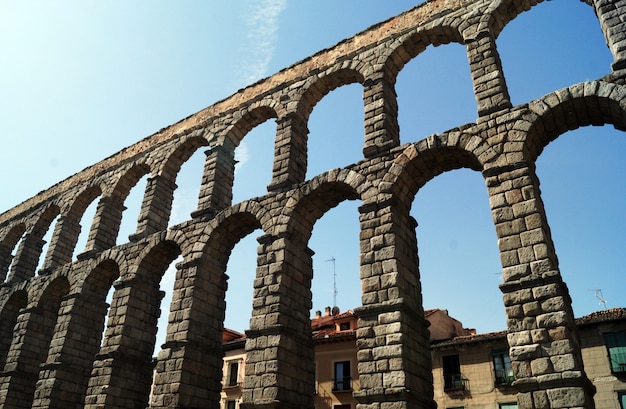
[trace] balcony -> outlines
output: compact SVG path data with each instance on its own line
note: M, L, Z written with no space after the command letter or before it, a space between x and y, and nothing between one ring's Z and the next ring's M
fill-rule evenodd
M241 388L243 384L243 379L240 378L224 377L222 382L223 388L224 389L226 389Z
M450 374L444 376L445 383L444 384L444 391L448 393L460 393L464 392L467 388L467 384L468 384L467 380L463 378L461 374Z
M332 392L352 391L352 382L351 377L341 377L339 378L334 378L333 381Z

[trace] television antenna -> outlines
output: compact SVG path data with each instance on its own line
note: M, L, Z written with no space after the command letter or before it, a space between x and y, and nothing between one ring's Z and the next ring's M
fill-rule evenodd
M607 309L607 302L605 298L603 296L602 292L600 288L595 288L597 289L590 289L587 291L593 291L595 292L595 296L598 300L600 305L602 305L605 310Z
M335 259L332 255L331 258L327 260L324 261L327 262L332 262L333 266L333 307L337 306L337 300L336 302L338 291L337 292L336 279L335 260Z

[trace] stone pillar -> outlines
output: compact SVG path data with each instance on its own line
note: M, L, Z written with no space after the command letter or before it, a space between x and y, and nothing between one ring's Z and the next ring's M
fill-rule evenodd
M379 72L375 77L368 78L364 84L364 112L365 144L363 150L364 157L373 157L390 149L400 145L397 97L395 90L395 78L391 78L383 72Z
M23 409L31 408L37 378L41 365L46 357L56 320L55 314L57 310L54 305L46 309L37 307L24 309L18 318L15 328L13 342L9 350L3 372L0 375L0 408Z
M175 176L158 175L148 179L146 185L146 191L144 195L138 220L137 232L130 237L131 240L137 240L163 230L167 229L172 206L174 192L177 187L175 183Z
M268 191L273 191L280 190L301 182L305 180L307 168L307 143L309 131L307 125L307 119L300 113L294 112L277 120L277 133L274 150L274 160L272 181L268 187Z
M6 280L8 271L11 266L13 260L13 256L11 252L12 249L4 247L0 247L0 282L4 282Z
M611 68L615 71L621 70L626 68L626 37L624 34L626 31L626 1L622 0L593 0L593 5L601 26L606 42L614 57L614 61Z
M82 260L92 254L111 248L115 246L121 222L123 211L126 209L123 203L124 199L116 196L102 197L97 206L85 248L82 256L77 257Z
M226 276L223 268L211 261L202 259L177 264L177 277L174 291L166 341L158 355L150 404L150 408L219 408L223 363L222 334L225 309Z
M81 229L79 221L74 218L66 216L61 216L56 223L49 249L47 253L43 266L43 270L47 271L51 271L60 266L72 261L72 255L79 237Z
M109 315L108 325L102 346L94 362L85 398L85 409L102 409L144 408L148 406L148 399L152 382L154 365L152 361L152 357L155 341L160 300L163 296L156 283L144 277L137 277L114 283L115 289Z
M500 58L496 46L496 42L490 32L484 31L476 35L476 38L468 39L466 45L475 95L478 107L478 116L484 116L511 107L510 97L503 72Z
M241 405L242 409L271 409L296 408L313 409L313 398L315 387L314 353L309 314L312 307L310 289L312 274L312 253L303 242L297 243L285 237L274 237L267 235L260 238L257 274L254 285L253 311L246 342L246 350L247 358Z
M485 170L493 218L495 222L502 262L504 283L500 286L503 293L507 316L508 338L511 359L516 378L513 384L519 392L518 399L520 409L548 409L581 407L594 408L593 395L596 391L583 370L580 347L568 290L561 277L542 202L539 195L539 183L532 166L522 163L512 165Z
M20 282L34 276L45 241L40 237L38 237L31 233L26 233L21 240L16 253L14 261L11 266L11 270L7 282Z
M7 358L8 352L12 342L15 328L18 318L27 304L27 297L25 291L17 291L11 295L8 301L3 306L0 318L0 334L4 334L0 339L0 371L4 368Z
M232 191L234 179L235 164L234 153L235 146L230 142L226 145L218 146L205 152L206 157L199 196L198 209L191 215L194 217L205 215L211 216L231 205L233 196Z
M48 356L39 373L39 379L36 386L32 408L52 408L61 409L81 406L87 386L94 357L99 349L108 304L90 294L73 294L64 298L60 307L59 325L54 334Z
M417 243L414 229L417 225L408 213L408 208L400 209L390 201L365 205L360 208L361 231L360 235L361 257L361 278L363 294L363 306L354 310L358 317L357 344L358 370L361 390L353 393L358 402L357 409L411 408L436 409L436 404L433 398L433 385L429 339L428 323L424 316L418 270Z

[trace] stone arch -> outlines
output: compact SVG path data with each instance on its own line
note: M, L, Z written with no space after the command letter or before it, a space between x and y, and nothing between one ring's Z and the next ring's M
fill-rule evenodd
M121 279L116 282L105 335L103 343L94 363L85 398L85 407L92 408L102 404L123 407L147 407L153 371L152 355L155 345L160 302L163 294L159 287L160 281L168 266L180 253L179 246L175 243L154 237L148 246L137 257L136 270L129 266L130 271L121 272ZM128 383L125 379L135 379L134 383ZM108 384L107 388L100 387Z
M166 229L171 215L172 206L174 195L174 191L177 187L176 183L176 178L181 167L193 154L196 150L203 146L208 146L208 141L197 133L192 133L184 138L168 156L160 163L159 168L153 171L153 176L148 179L146 190L142 202L138 223L137 232L132 238L134 240L145 237L156 232Z
M2 387L0 393L0 399L3 403L3 407L20 408L30 408L32 404L38 377L46 368L41 366L45 361L50 351L53 334L63 326L63 322L59 318L59 312L66 302L65 298L69 291L68 279L60 274L42 283L43 287L38 298L34 298L29 307L22 309L17 319L15 336L9 350L5 366L5 371L10 374L2 378Z
M21 239L26 230L26 224L23 222L19 222L9 229L0 242L0 281L4 282L7 276L8 271L12 263L13 259L12 253L20 239Z
M408 62L415 58L425 50L430 44L435 47L455 42L463 45L465 41L457 25L461 22L456 20L446 21L442 24L429 27L424 27L414 32L409 33L397 38L393 43L389 49L381 58L384 65L385 73L394 84L399 73Z
M224 144L233 143L236 147L252 129L270 119L279 117L278 111L282 112L283 110L277 107L275 103L270 103L269 105L265 105L266 101L261 101L260 103L252 104L252 106L243 108L236 116L240 117L226 130L225 134L226 138L218 138L218 142L222 147Z
M364 83L365 78L361 70L365 65L357 61L351 61L350 63L340 64L328 70L322 75L310 77L294 91L294 100L296 108L278 119L278 126L275 145L274 164L274 170L269 190L279 190L304 181L306 176L307 162L308 119L314 107L326 94L340 86L355 83Z
M141 163L133 165L122 174L111 189L99 202L96 210L86 246L86 251L90 253L108 249L115 246L120 227L122 220L122 215L125 209L124 203L131 190L143 176L150 173L150 167L146 164Z
M589 125L599 126L611 123L617 130L626 131L626 97L624 97L624 86L612 84L602 81L590 81L592 82L581 83L559 90L529 104L530 114L514 126L515 130L526 134L524 141L527 160L533 163L549 143L565 132Z
M182 407L200 407L212 401L216 406L219 402L221 387L221 377L217 376L222 371L222 332L225 315L225 299L228 277L225 273L228 259L233 248L239 240L258 228L269 228L271 220L267 211L256 201L246 201L220 212L194 239L189 234L184 241L188 244L196 243L183 248L184 261L177 265L177 275L170 313L166 341L158 357L151 404L158 407L165 406L172 406L175 402ZM187 357L189 365L184 367L174 364L182 356ZM172 381L186 379L185 384L173 391ZM177 241L183 237L181 232L172 232L170 239Z
M270 214L267 209L259 203L253 200L248 200L230 207L217 215L210 223L205 230L206 234L206 241L203 240L203 247L202 252L215 261L225 270L229 255L235 245L244 237L259 228L267 232L273 228Z
M380 187L381 192L390 194L403 200L403 205L408 209L419 189L430 180L443 172L464 167L479 171L483 170L483 165L477 154L489 150L487 145L479 136L459 130L440 135L433 135L424 140L410 145L397 157L384 177Z
M383 66L366 79L366 95L371 94L370 98L375 102L370 111L379 113L373 116L378 118L377 123L367 137L372 145L381 146L381 140L385 140L386 150L400 145L400 127L398 121L398 110L397 95L395 89L398 76L406 64L417 57L431 45L435 47L451 43L465 44L463 38L457 26L459 22L454 19L447 19L438 26L433 24L400 36L393 41L378 60ZM369 115L366 107L366 130ZM379 149L368 148L375 154ZM381 115L381 104L383 114Z
M358 353L361 358L359 375L362 385L379 376L375 368L387 365L393 360L395 368L403 367L403 372L391 370L386 385L398 399L416 401L421 408L433 406L433 383L430 356L422 355L420 359L407 358L420 355L418 351L428 350L429 342L428 322L425 318L421 290L417 241L415 230L417 224L409 212L415 195L424 184L445 171L465 167L475 170L481 170L482 166L476 153L481 151L482 139L468 130L459 129L443 135L434 135L420 142L409 145L398 154L379 184L380 194L360 207L361 235L361 277L363 306L354 310L359 318ZM386 399L380 392L366 387L355 395L360 404L372 399ZM395 338L392 334L403 333L403 338ZM380 348L384 348L389 354L379 354Z
M335 169L317 176L303 185L288 199L281 216L290 222L286 225L279 228L292 232L298 232L297 239L307 245L315 223L323 214L343 201L370 198L376 195L374 187L364 176L355 171ZM276 234L280 234L277 230Z
M117 263L109 258L99 257L98 262L89 262L85 269L87 274L82 276L80 281L76 280L76 274L68 273L76 282L70 283L71 293L65 298L58 322L63 324L57 326L51 342L54 346L50 351L39 375L35 393L39 400L51 402L50 406L80 406L85 396L92 367L100 347L106 315L109 306L106 302L106 296L115 279L119 277L119 268Z
M59 215L60 211L59 205L51 204L42 211L38 216L34 224L28 228L21 241L15 257L14 263L12 265L8 281L21 281L34 276L43 249L44 243L43 237L54 219Z
M314 390L314 363L310 324L312 267L311 252L307 245L315 221L328 210L346 199L360 199L359 193L369 192L372 188L363 176L354 171L337 169L314 178L295 191L286 202L279 218L280 224L269 234L259 239L259 263L255 282L253 314L247 334L246 349L248 358L247 367L256 369L248 373L244 381L243 403L251 402L254 396L261 396L269 400L280 399L282 395L277 395L280 389L289 395L292 402L298 402L299 407L310 407ZM271 353L261 353L266 337L277 340ZM272 387L263 389L264 380L272 379Z
M82 217L88 207L96 198L102 194L102 190L100 186L96 184L88 187L81 192L69 203L67 208L63 210L61 217L56 224L54 229L53 236L46 259L44 263L44 270L51 270L72 261L72 257L82 229L81 224Z
M206 152L206 157L199 197L198 210L192 215L196 217L206 213L214 214L224 209L232 204L235 168L235 150L247 134L254 128L272 118L277 118L285 110L272 100L262 100L240 110L233 115L236 119L230 126L216 136L214 146Z

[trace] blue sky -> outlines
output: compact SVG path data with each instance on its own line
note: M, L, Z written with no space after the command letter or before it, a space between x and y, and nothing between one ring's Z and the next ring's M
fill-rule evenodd
M84 2L0 1L0 111L2 152L0 210L5 210L78 171L254 82L387 18L417 5L416 1L347 0L307 2L283 0ZM609 127L580 129L563 135L545 149L536 167L563 277L569 286L577 317L602 308L594 290L600 289L608 307L623 306L626 229L626 190L620 177L626 174L624 135ZM483 332L505 329L497 243L482 175L470 170L446 172L426 185L417 195L411 212L418 222L419 255L425 308L443 308L466 325ZM610 71L611 57L591 8L579 1L555 0L541 3L506 27L497 41L513 104L521 104L577 82L599 78ZM453 44L429 48L404 68L397 81L401 142L411 142L476 120L477 116L464 46ZM316 222L309 247L314 250L314 310L333 304L333 262L336 275L337 303L342 311L361 305L358 272L358 202L345 202ZM314 108L309 125L309 177L334 167L341 167L360 160L363 140L361 85L350 85L331 92ZM235 184L235 201L264 194L270 177L275 124L270 120L251 131L237 151L238 165ZM228 265L229 285L226 326L242 331L247 327L256 258L256 231L236 245ZM178 179L173 221L183 221L195 207L203 156L200 150L183 168ZM142 180L127 200L121 238L133 232L142 192ZM171 293L171 273L162 280L162 290Z

